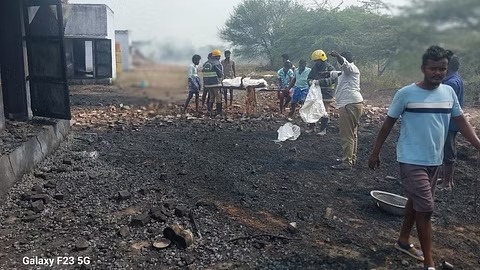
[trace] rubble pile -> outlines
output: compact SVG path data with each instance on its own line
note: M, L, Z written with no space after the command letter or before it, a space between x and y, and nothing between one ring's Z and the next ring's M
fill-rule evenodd
M388 106L381 106L383 107L373 106L367 103L364 108L364 117L366 118L365 122L370 123L374 123L383 122L387 114L388 110Z
M125 129L129 126L140 126L149 120L165 117L160 116L165 114L160 112L165 110L157 104L152 103L147 106L136 107L132 105L125 105L123 104L97 107L94 109L82 107L76 107L72 113L73 125L82 128L96 128L103 129L110 128Z

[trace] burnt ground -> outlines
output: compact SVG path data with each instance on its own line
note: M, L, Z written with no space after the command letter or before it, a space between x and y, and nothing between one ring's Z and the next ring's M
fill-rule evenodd
M129 104L128 110L144 110L152 101L140 96L127 95L118 87L82 87L71 91L75 118L88 119L88 125L75 124L71 133L58 150L14 186L0 211L0 269L36 269L21 262L23 257L55 258L59 256L88 257L91 262L88 266L54 264L53 269L363 269L421 269L421 264L392 249L402 219L379 210L368 193L374 189L403 194L403 190L398 180L386 179L386 175L398 178L394 144L398 132L397 128L383 147L383 166L375 171L368 170L366 161L379 127L378 122L363 123L360 130L359 163L353 170L340 172L329 169L340 155L339 135L336 120L331 122L327 135L322 137L304 133L295 141L275 143L278 128L286 122L284 118L269 114L251 119L238 116L227 118L177 118L178 108L167 104L154 107L141 122L136 119L112 120L106 125L94 125L97 120L119 109L118 103ZM480 216L474 213L474 181L478 172L475 151L466 146L461 146L454 193L437 192L434 219L434 255L437 262L448 261L458 269L480 269ZM174 246L162 250L153 249L152 243L168 224L178 223L194 231L192 221L181 213L191 211L202 238L195 234L195 243L185 251ZM142 226L131 225L131 218L148 211L153 207L163 207L165 221L151 220ZM32 188L49 196L43 209L32 212L29 198ZM289 222L297 222L298 232L286 231ZM131 198L118 199L119 191L129 191ZM82 115L88 112L96 112L98 116Z

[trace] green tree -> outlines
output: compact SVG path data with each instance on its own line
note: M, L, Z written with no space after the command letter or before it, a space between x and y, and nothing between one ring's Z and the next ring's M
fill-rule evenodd
M237 55L247 59L254 59L260 57L266 57L271 65L274 63L275 56L273 52L277 42L280 30L284 27L286 19L294 13L303 8L292 0L246 0L235 8L229 19L227 21L225 27L220 30L220 37L225 41L232 43Z

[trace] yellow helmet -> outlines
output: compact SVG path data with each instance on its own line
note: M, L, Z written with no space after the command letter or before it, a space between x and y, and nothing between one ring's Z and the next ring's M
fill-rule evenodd
M221 56L221 51L217 49L216 49L212 51L212 56Z
M316 50L312 53L311 58L312 61L319 60L325 61L327 60L327 56L323 50Z

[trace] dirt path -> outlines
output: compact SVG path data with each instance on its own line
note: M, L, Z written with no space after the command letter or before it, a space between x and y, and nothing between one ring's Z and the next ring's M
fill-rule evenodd
M394 155L394 135L384 145L383 166L377 171L370 171L365 163L378 129L378 124L362 125L360 133L360 163L352 171L340 172L328 169L340 155L337 123L333 120L325 137L303 133L296 142L274 143L277 128L285 123L284 119L267 115L258 119L177 119L175 108L154 106L154 113L142 113L152 101L128 94L116 87L77 88L71 93L75 116L98 110L98 116L89 115L89 125L75 125L71 134L56 152L13 188L6 203L1 207L0 230L0 269L33 269L22 262L23 257L55 258L59 256L88 257L91 264L80 269L421 269L421 264L395 251L392 246L402 219L377 210L368 192L375 189L404 194L398 180L385 180L386 176L399 177ZM458 181L452 194L438 193L434 218L434 253L437 263L447 259L458 269L480 269L480 216L473 213L473 181L477 172L473 151L465 146L458 167ZM190 219L180 214L185 209L193 213L202 235L187 251L172 247L165 250L156 250L151 245L153 240L160 235L167 224L179 223L192 230ZM38 215L29 211L31 205L26 198L30 189L44 186L43 190L50 198ZM151 208L165 206L165 222L152 219L143 226L131 226L131 218L142 213L148 213ZM113 115L125 119L112 121L109 125L96 126L95 122ZM260 234L283 236L291 240L265 236L231 241L235 238ZM286 230L290 222L297 222L299 232L293 233ZM79 265L56 265L52 269L76 269ZM119 191L128 191L132 197L119 200ZM128 104L131 108L119 110L119 103Z

